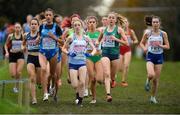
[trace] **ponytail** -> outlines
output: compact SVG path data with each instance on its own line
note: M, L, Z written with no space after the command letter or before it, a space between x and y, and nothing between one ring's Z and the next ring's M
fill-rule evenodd
M123 16L119 14L117 16L117 22L118 26L122 26L120 27L125 28L125 19L127 19Z

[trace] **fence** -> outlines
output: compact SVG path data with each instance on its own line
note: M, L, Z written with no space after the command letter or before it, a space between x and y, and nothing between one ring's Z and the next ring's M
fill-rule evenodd
M23 91L24 93L24 107L25 107L27 111L25 112L29 113L30 105L30 101L29 103L30 97L29 82L29 80L27 79L22 79L18 80L0 80L0 86L2 87L1 89L2 91L1 98L5 98L5 88L7 84L16 83L20 84L19 85L18 99L18 103L19 107L22 107L23 105Z

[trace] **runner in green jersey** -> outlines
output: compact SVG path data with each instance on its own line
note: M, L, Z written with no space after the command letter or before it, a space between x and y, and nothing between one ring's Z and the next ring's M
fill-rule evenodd
M116 74L118 70L119 54L119 43L126 45L128 45L128 42L124 32L122 28L116 25L117 21L117 18L116 13L113 12L108 14L108 25L106 29L105 29L103 33L101 33L97 43L98 45L101 40L102 40L102 59L101 59L103 67L105 82L106 91L107 95L107 101L110 102L112 101L112 98L110 94L110 84L112 80L112 84L115 83L113 78ZM124 39L119 39L122 38Z
M89 57L87 60L87 67L89 79L91 83L92 100L90 103L96 103L96 81L102 82L103 80L103 70L101 61L101 57L100 52L101 52L100 45L98 45L97 47L96 45L97 54L94 56ZM87 19L87 23L88 29L87 34L94 44L95 46L96 41L97 41L100 34L100 32L96 30L97 22L97 18L94 16L89 16ZM91 46L87 47L87 49L89 53L92 52L92 48L90 47Z

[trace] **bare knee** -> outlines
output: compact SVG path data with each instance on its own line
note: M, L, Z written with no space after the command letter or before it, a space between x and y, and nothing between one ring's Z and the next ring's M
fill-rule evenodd
M79 88L78 87L78 84L76 83L71 83L72 87L75 89Z
M129 65L127 64L125 64L124 67L125 70L128 70L129 69Z
M122 66L121 68L120 66L119 71L122 72L123 70Z
M22 73L23 72L19 71L17 73L17 77L20 77Z
M148 73L148 77L149 79L153 79L155 76L155 74L153 73Z
M109 71L105 71L104 74L105 79L106 77L110 77L110 72Z
M80 84L81 89L83 87L85 87L85 81L80 81L79 86Z
M41 67L42 74L48 73L47 72L47 68L45 67Z
M103 82L103 75L97 74L96 77L96 81L101 82Z

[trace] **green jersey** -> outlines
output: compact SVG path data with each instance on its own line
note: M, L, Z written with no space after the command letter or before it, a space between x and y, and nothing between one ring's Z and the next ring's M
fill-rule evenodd
M100 32L98 31L93 32L95 33L87 32L87 36L91 39L94 45L95 46L97 45L95 44L98 39L98 38L100 34ZM87 50L92 50L91 46L89 45L88 44ZM95 48L98 50L100 50L100 45Z
M118 26L116 26L112 32L108 32L107 29L107 27L104 32L103 37L104 41L103 39L102 49L102 53L105 54L114 55L118 55L119 53L119 42L112 40L111 37L112 35L119 39L121 38L121 34L118 33Z

